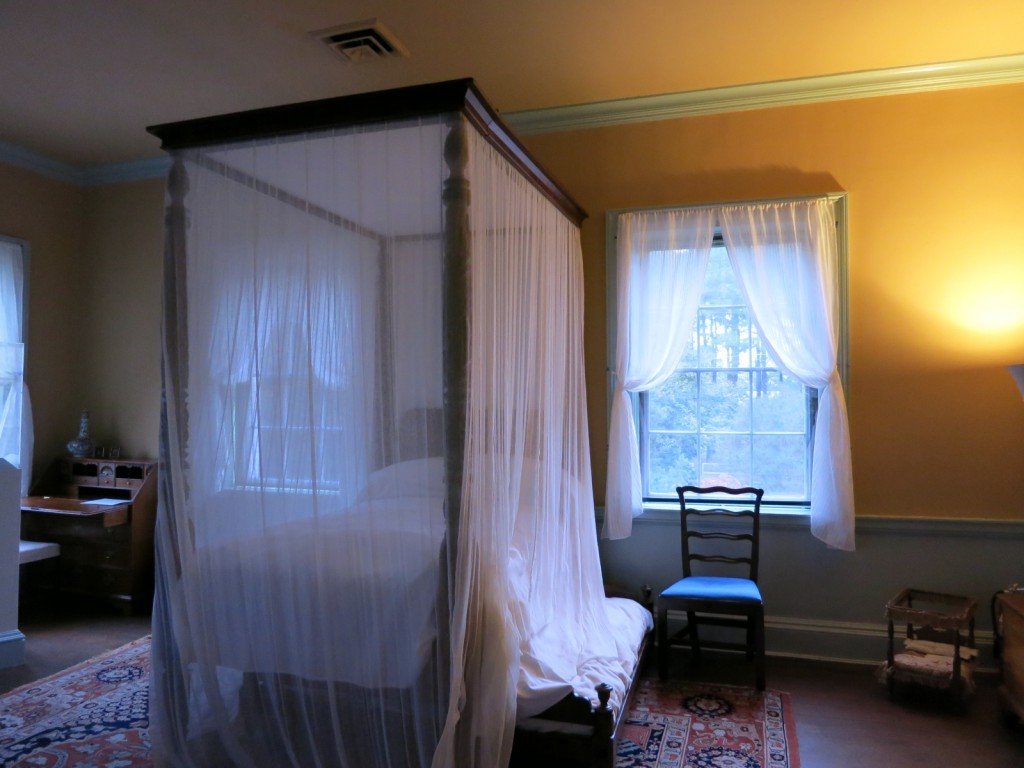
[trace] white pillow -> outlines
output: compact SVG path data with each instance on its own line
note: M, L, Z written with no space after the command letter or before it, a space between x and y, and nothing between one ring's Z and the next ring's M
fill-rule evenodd
M359 497L359 501L405 497L421 497L442 498L445 492L444 465L442 457L433 457L400 462L382 468L370 474L365 487Z

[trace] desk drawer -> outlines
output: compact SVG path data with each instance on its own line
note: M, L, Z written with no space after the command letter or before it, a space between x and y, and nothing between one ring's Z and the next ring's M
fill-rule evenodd
M60 588L69 592L100 595L125 594L132 594L132 575L129 569L68 562L62 564L60 570Z
M96 541L128 541L130 525L124 524L107 527L100 517L79 517L77 516L22 512L22 538L29 540L51 541L62 543L73 540Z
M92 540L78 539L59 541L61 548L60 558L67 563L102 566L128 567L131 563L131 557L130 548L126 541L116 539L112 537L106 540Z

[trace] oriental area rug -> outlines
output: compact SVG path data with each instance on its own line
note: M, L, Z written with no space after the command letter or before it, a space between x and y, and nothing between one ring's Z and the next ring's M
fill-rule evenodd
M150 663L150 639L145 637L47 678L22 687L0 697L0 766L22 766L26 768L130 768L151 765L148 732L148 690Z
M0 766L20 766L24 768L148 768L152 765L148 732L148 690L150 663L150 639L146 637L0 697ZM732 686L643 679L619 741L617 768L799 768L796 735L788 694Z
M626 722L621 728L616 768L799 768L796 729L788 694L769 690L760 692L751 688L680 681L644 679L640 684Z

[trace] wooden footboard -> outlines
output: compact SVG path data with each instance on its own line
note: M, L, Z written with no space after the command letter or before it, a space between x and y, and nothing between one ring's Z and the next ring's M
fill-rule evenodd
M572 692L554 705L538 715L518 722L515 733L511 765L533 768L558 765L568 768L614 768L620 727L628 715L650 644L651 632L645 634L631 673L628 686L619 711L614 714L608 704L611 688L603 683L597 686L598 706L594 706L589 699Z

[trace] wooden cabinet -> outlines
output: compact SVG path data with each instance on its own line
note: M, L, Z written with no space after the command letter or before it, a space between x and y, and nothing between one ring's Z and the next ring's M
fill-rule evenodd
M1000 701L1004 714L1008 721L1024 720L1024 591L998 593L996 600L996 612L997 630L1002 638L1001 657L1002 681L999 689Z
M52 587L65 592L110 598L135 613L149 610L152 602L154 578L153 536L156 510L156 462L146 461L66 458L56 460L33 491L33 496L22 498L22 540L54 542L60 544L60 556L50 575Z

